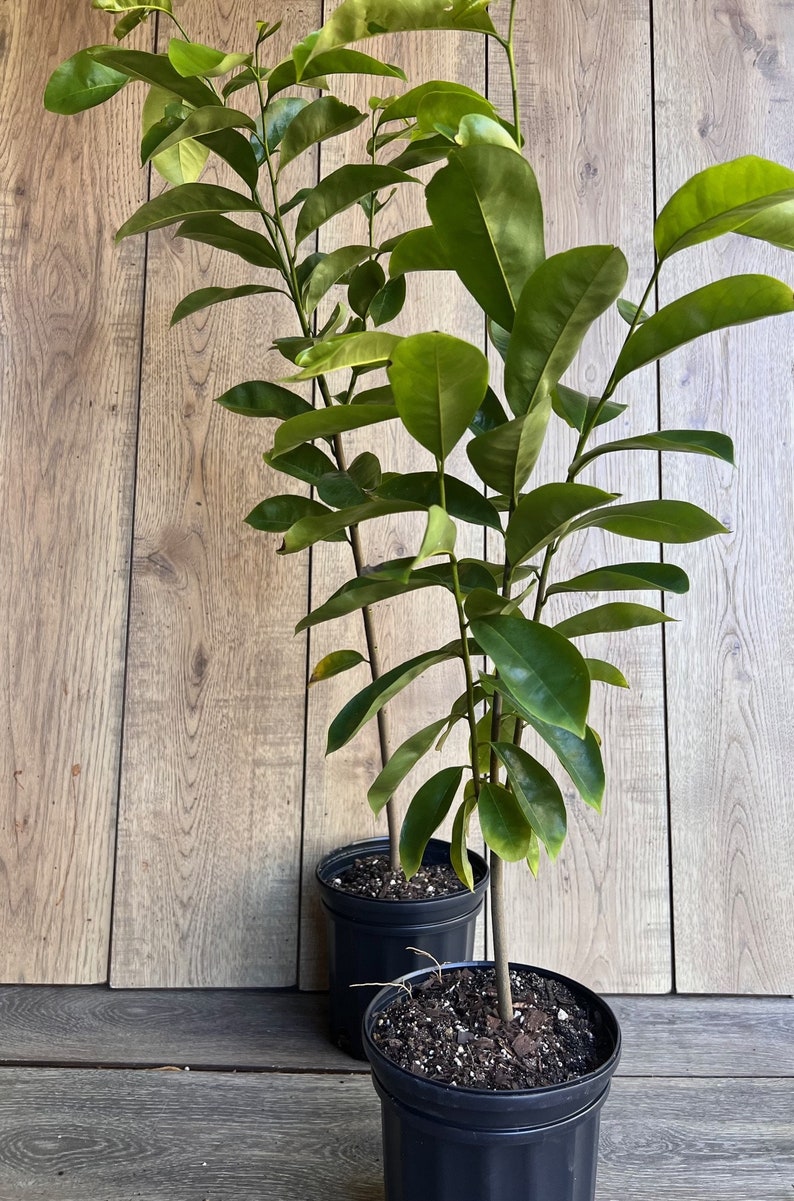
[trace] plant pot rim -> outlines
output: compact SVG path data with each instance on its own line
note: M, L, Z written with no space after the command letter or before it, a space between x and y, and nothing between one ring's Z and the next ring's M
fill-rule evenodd
M594 1070L560 1083L519 1090L471 1088L447 1083L412 1073L394 1062L372 1040L370 1031L376 1015L399 995L401 983L420 980L436 972L437 968L425 967L405 975L380 990L367 1007L363 1021L363 1045L374 1072L376 1059L386 1065L389 1073L395 1080L402 1080L409 1088L415 1083L439 1091L437 1095L459 1099L470 1098L474 1104L493 1097L493 1105L520 1104L522 1099L552 1097L576 1086L586 1087L603 1078L607 1086L621 1056L622 1043L621 1030L613 1010L598 994L574 979L550 969L510 961L509 970L530 971L565 984L580 998L589 1002L593 1009L600 1012L613 1039L613 1048L609 1057ZM494 963L488 959L441 964L441 972L464 968L473 969L493 969Z
M490 874L486 860L474 851L469 850L469 856L475 875L474 889L470 890L464 886L458 891L430 897L418 898L385 898L364 897L331 885L328 878L333 865L348 858L379 854L388 849L389 839L385 836L377 836L344 845L327 852L316 865L315 876L322 889L331 891L336 896L348 898L365 907L371 906L373 910L382 909L392 906L405 906L409 905L434 906L449 903L452 899L483 894L487 888ZM427 849L436 852L449 851L451 843L442 839L432 838L428 841Z

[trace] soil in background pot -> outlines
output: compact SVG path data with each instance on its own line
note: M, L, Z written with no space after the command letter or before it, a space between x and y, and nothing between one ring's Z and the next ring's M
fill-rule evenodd
M449 863L433 863L423 864L409 881L401 869L392 869L387 855L372 854L356 858L353 864L339 872L329 883L334 887L355 896L389 900L421 900L451 895L463 891L465 887Z

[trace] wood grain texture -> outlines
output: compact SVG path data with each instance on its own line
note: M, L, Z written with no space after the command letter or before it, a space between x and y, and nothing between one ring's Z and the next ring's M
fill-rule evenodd
M665 992L671 985L662 654L658 628L582 640L580 650L618 664L630 682L630 693L595 684L590 722L603 735L607 786L603 816L585 808L570 784L565 790L570 834L555 865L543 861L537 883L521 864L509 867L511 954L522 961L547 965L584 981L600 991ZM548 253L586 244L619 244L631 268L625 294L638 302L652 269L651 233L653 214L649 5L643 0L616 5L609 0L571 1L553 6L521 6L516 38L526 152L537 173L543 197ZM589 393L601 394L627 328L613 311L589 332L575 368L563 380ZM633 500L658 496L657 466L650 455L606 455L580 479ZM554 559L555 580L608 563L657 558L656 548L591 532ZM653 374L645 373L615 397L631 407L598 438L607 441L657 428ZM536 482L564 478L575 446L572 432L554 419L549 432L550 456L539 466ZM509 112L509 85L502 53L494 46L489 74L490 94ZM553 597L543 617L551 623L609 597ZM556 762L527 738L525 745L554 771ZM647 593L635 599L653 604Z
M670 775L677 983L683 991L788 993L794 990L794 900L790 869L794 832L789 796L794 757L791 729L794 606L790 584L794 561L792 446L794 395L791 319L777 319L694 343L661 364L662 416L666 426L723 429L735 439L738 469L705 466L672 455L664 464L665 494L685 496L716 514L733 531L726 537L675 556L692 578L691 600L670 606L683 623L668 631ZM656 6L659 193L662 201L692 172L748 152L792 164L791 113L794 100L794 10L789 4L760 1L723 6ZM729 272L760 271L792 280L791 256L732 236L676 256L661 277L662 301Z
M142 245L114 249L112 236L124 213L143 199L145 182L133 164L106 163L117 136L130 136L137 121L134 105L109 118L102 110L67 119L43 111L42 98L48 74L80 45L100 41L103 17L83 5L64 22L23 0L0 10L2 132L0 136L0 291L2 310L0 345L0 561L0 674L0 980L19 982L88 982L106 980L126 615L127 575L132 506L143 261Z
M304 887L301 916L301 987L325 987L325 932L313 873L317 861L332 848L387 830L385 814L376 822L367 804L365 792L381 767L376 727L374 721L351 743L326 760L324 756L327 724L355 691L368 681L366 666L310 690L307 718L307 762L304 841ZM375 606L373 615L384 670L458 636L453 603L448 593L430 589ZM376 38L371 51L403 66L410 85L439 76L483 89L485 76L484 42L479 36ZM409 297L404 314L394 324L395 333L406 334L439 329L483 346L482 321L472 300L448 273L425 273L408 276ZM392 751L412 732L445 714L466 686L460 663L436 667L388 705ZM424 515L409 514L361 526L365 562L371 564L416 553L424 531ZM366 430L362 439L350 438L350 457L365 445L380 457L384 470L433 471L432 457L385 425ZM352 559L336 545L315 548L312 572L312 605L317 606L354 573ZM405 185L378 220L376 242L427 222L420 187ZM360 614L313 629L309 642L312 665L331 650L346 646L365 650ZM431 754L422 761L396 795L402 812L423 780L440 769L439 757ZM457 553L481 556L484 544L479 528L459 526ZM322 173L342 164L346 151L334 142L322 148ZM382 80L344 94L365 109L368 95L387 91ZM465 760L465 745L456 732L446 745L444 765ZM477 483L461 451L450 460L450 471ZM342 237L355 242L355 216L345 214ZM340 227L323 230L323 249L329 249ZM388 92L402 90L398 82L389 80Z
M242 519L268 491L289 491L292 482L265 472L260 458L273 436L269 424L232 416L213 405L213 398L240 381L283 376L283 362L268 350L272 337L292 328L287 302L269 296L215 307L168 330L169 314L183 294L205 285L229 286L258 279L256 270L221 252L172 239L169 229L150 238L124 750L120 803L112 981L117 986L281 986L295 983L304 707L305 647L292 631L305 606L307 563L280 559L274 553L278 538L245 527ZM255 30L252 13L205 1L184 14L193 37L207 44L248 48ZM294 5L269 53L279 56L320 17L318 5ZM283 8L270 2L255 16L276 19ZM239 186L210 166L204 179Z
M149 1201L182 1201L232 1196L240 1201L382 1201L379 1106L370 1081L359 1076L269 1076L165 1072L0 1069L0 1196L5 1201L103 1201L110 1197L145 1197ZM665 1081L617 1079L603 1111L597 1201L642 1201L657 1195L684 1201L779 1201L790 1196L794 1178L794 1135L790 1119L794 1088L791 1081Z
M135 1067L173 1065L195 1069L312 1072L369 1072L368 1064L350 1059L329 1042L327 1035L327 997L324 993L217 990L113 990L102 987L13 987L0 988L0 1064L15 1065ZM607 999L619 1019L624 1043L618 1073L623 1077L794 1077L793 998L682 996L617 996Z

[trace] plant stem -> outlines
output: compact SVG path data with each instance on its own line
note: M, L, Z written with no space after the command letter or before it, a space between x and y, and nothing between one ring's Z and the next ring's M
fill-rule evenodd
M508 954L505 935L506 931L504 861L492 850L490 857L490 894L494 964L496 976L497 996L499 1012L503 1022L510 1022L514 1015L509 975Z

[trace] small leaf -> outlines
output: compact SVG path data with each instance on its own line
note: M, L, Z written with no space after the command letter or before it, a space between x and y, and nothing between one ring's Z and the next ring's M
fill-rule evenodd
M614 602L598 606L568 618L556 624L554 628L568 639L596 633L622 631L640 627L672 621L671 617L657 609L640 604L623 602Z
M313 268L304 287L304 302L307 315L311 315L325 294L336 283L351 269L372 253L372 248L366 245L352 245L341 247L329 253Z
M311 147L355 128L366 120L366 115L353 106L343 103L333 96L323 96L302 108L288 125L281 144L279 166L279 171Z
M515 796L501 785L485 782L481 787L478 803L478 814L481 830L486 843L500 858L508 862L514 862L526 858L529 848L532 830L522 807Z
M282 420L312 410L312 406L303 398L280 386L266 381L254 380L234 386L215 399L215 403L237 414L254 417L274 417Z
M82 50L58 66L49 78L44 94L44 106L48 111L64 115L70 115L85 111L104 102L123 88L129 82L129 76L96 61L88 50Z
M377 261L370 259L362 263L352 274L348 287L348 301L352 310L364 320L367 316L371 302L387 281L383 269Z
M618 298L616 304L619 314L630 327L636 321L639 325L648 319L649 314L643 310L640 310L638 305L624 298Z
M170 322L172 326L189 316L197 312L212 306L229 300L253 295L278 292L285 294L283 289L261 285L244 285L232 288L209 287L197 290L184 297L174 310Z
M373 298L369 306L369 316L376 327L386 324L394 320L403 309L406 298L406 284L404 276L399 276L386 282Z
M338 336L307 349L298 355L297 364L302 370L291 379L304 380L345 368L384 366L388 362L401 339L396 335L384 332L368 332Z
M542 765L519 746L504 742L494 742L493 748L505 767L514 794L527 820L544 845L551 861L555 860L564 842L567 830L567 819L564 799L557 783L548 771Z
M468 853L467 844L470 815L476 807L476 796L469 790L472 782L468 780L464 793L464 799L457 811L453 823L450 844L450 860L458 877L472 892L475 884L473 871Z
M629 684L622 672L615 666L603 660L594 658L585 658L591 680L603 682L615 687L628 688Z
M520 154L521 152L514 139L499 121L485 115L471 113L463 116L460 120L456 141L462 146L485 144L501 146Z
M499 426L469 442L466 448L468 457L478 476L484 483L510 498L516 498L530 477L540 454L544 441L551 409L550 401L548 397L533 407L531 412Z
M281 532L287 529L299 518L329 512L324 506L306 496L287 494L267 498L254 508L245 519L246 523L258 530L269 532Z
M413 177L390 166L359 164L347 164L327 175L312 189L303 203L296 226L296 243L299 244L334 216L350 207L363 197L382 188L401 183L417 183Z
M238 225L226 217L216 214L193 216L181 224L174 236L195 241L236 255L252 265L265 268L272 268L281 271L281 266L275 250L270 242L263 234Z
M419 551L411 564L410 570L415 570L429 559L441 555L453 555L457 531L456 526L444 509L433 504L428 511L426 531Z
M308 682L309 686L344 672L367 660L357 650L342 650L327 654L317 664L312 672Z
M434 228L430 226L411 230L400 236L391 250L389 266L390 276L394 278L413 271L452 270L452 265L448 259Z
M318 487L321 480L329 474L335 472L335 466L331 459L315 446L303 445L283 455L277 456L270 452L263 454L263 460L273 469ZM342 540L346 536L342 530L331 540Z
M226 53L199 43L193 43L174 38L169 42L168 59L177 73L184 77L202 76L207 78L221 76L241 66L249 66L252 55L240 53Z
M260 141L261 161L265 159L263 142L266 146L268 154L273 154L280 144L292 122L309 103L305 98L291 96L272 101L265 110L262 125L262 119L257 124L257 129ZM288 210L282 205L282 213ZM312 189L306 189L306 196Z
M421 758L430 750L441 731L448 724L449 718L443 718L434 722L413 734L395 750L368 790L367 798L370 806L375 814L380 813L401 783Z
M627 405L609 401L602 404L600 397L589 396L561 384L551 390L552 405L555 413L572 428L581 433L595 410L600 410L594 428L610 422L625 412Z
M401 420L413 438L432 453L440 461L444 461L465 432L483 400L488 382L488 362L480 350L468 343L444 333L425 333L402 338L393 349L388 374Z
M508 702L549 746L571 779L584 802L600 812L605 788L605 774L600 748L600 741L594 731L588 726L583 738L570 731L542 721L520 705L502 681L497 686Z
M427 844L448 813L459 787L464 768L459 766L442 769L423 784L412 799L403 822L400 837L400 861L406 876L409 880L420 867Z
M336 405L303 413L286 421L277 431L274 443L274 454L281 455L303 443L319 438L329 439L338 434L396 418L396 409L383 405Z
M511 564L515 566L530 558L556 538L562 536L573 528L570 524L579 514L604 505L616 498L614 494L586 485L571 483L543 484L521 498L508 524L506 532L506 549Z
M194 110L181 122L174 132L164 139L143 159L144 163L155 154L160 154L186 139L192 139L219 131L234 128L254 128L254 121L246 114L233 109L217 106L206 106L205 108Z

